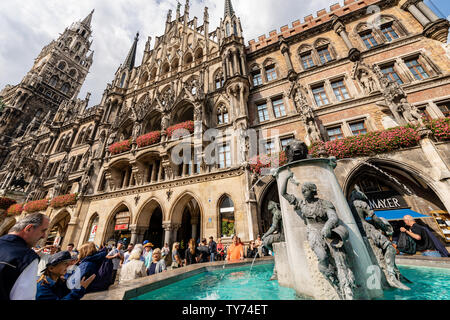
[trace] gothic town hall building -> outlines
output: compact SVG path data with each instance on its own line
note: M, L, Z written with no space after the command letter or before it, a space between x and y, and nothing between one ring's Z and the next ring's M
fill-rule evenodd
M31 69L19 84L6 86L0 93L2 105L0 116L0 188L2 196L15 199L18 204L0 216L0 235L6 233L21 215L38 211L47 214L51 220L47 242L65 245L73 241L77 247L89 240L99 244L123 238L135 243L150 239L158 248L164 244L212 236L227 241L236 233L245 243L268 230L273 219L267 207L270 200L279 202L276 182L270 174L263 174L251 158L248 139L241 136L246 129L256 131L258 154L277 155L293 139L304 141L322 156L338 156L335 173L347 197L357 184L368 196L376 211L408 210L429 216L450 211L450 145L448 141L448 119L450 107L450 47L446 44L450 23L430 9L422 0L347 0L299 20L245 43L240 19L230 0L225 0L225 12L218 28L210 27L208 8L204 9L203 24L189 16L190 4L187 0L183 12L179 4L175 16L169 11L163 36L147 39L142 61L137 67L136 54L139 35L130 40L131 50L117 70L113 82L106 84L100 104L88 108L89 94L83 99L77 96L95 58L91 49L93 11L84 20L74 23L42 50ZM341 149L372 134L391 147L364 153ZM216 134L212 163L207 156L211 128ZM450 240L431 219L424 219L444 241ZM395 134L414 136L407 143L400 139L394 143ZM174 150L186 161L175 161ZM185 133L181 139L176 129Z

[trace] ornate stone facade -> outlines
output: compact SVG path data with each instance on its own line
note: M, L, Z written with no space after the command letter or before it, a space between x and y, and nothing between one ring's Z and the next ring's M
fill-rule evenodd
M307 16L304 23L297 21L292 25L245 45L240 20L231 3L226 0L225 15L216 29L210 29L208 8L204 10L203 25L198 25L198 18L189 18L190 2L186 2L183 15L178 5L174 20L168 13L164 35L147 39L141 64L136 66L137 35L123 64L118 68L113 81L107 84L100 104L88 109L89 96L82 100L76 97L92 62L89 38L92 15L68 28L59 38L44 49L32 70L19 85L7 88L0 93L7 107L2 111L0 133L17 139L3 141L3 162L0 171L0 189L24 201L43 199L76 192L81 196L73 208L47 209L54 226L70 215L63 237L63 243L74 242L79 245L88 240L100 243L123 236L135 241L149 239L159 245L192 237L229 237L228 229L247 241L268 230L272 218L266 207L270 200L279 202L272 178L253 176L249 166L251 145L242 130L253 129L260 135L261 146L278 151L294 138L310 144L411 123L422 125L424 117L441 118L448 111L450 98L450 61L440 40L449 27L442 22L422 25L414 8L429 13L422 2L418 7L403 5L406 1L346 0L344 6L337 4L319 12L317 17ZM338 162L338 178L348 197L361 174L372 174L361 161L377 166L396 180L385 178L392 189L403 191L401 184L413 185L418 198L405 194L408 203L415 211L450 210L448 173L449 143L433 141L431 137L423 139L417 147L377 156ZM201 135L212 128L223 134L217 139L216 162L211 163L207 157L210 140ZM174 126L180 127L192 137L187 145L172 135ZM52 75L69 82L70 88L66 94L52 80ZM45 108L37 115L37 103L31 103L31 97L45 100ZM371 4L380 7L379 15L366 15ZM174 161L173 153L197 161ZM57 68L64 56L68 75ZM27 110L19 120L14 116L17 109ZM72 66L78 76L69 81ZM51 90L54 98L51 102L46 90Z

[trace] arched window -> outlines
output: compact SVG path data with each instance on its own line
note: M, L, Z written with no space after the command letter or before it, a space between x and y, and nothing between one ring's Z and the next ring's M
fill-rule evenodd
M69 71L69 75L74 78L75 77L77 73L75 69L72 69Z
M322 65L327 63L330 62L335 59L336 55L334 49L328 40L323 38L318 38L320 39L316 40L314 44L315 52L317 54L318 60Z
M180 59L176 58L172 61L171 70L173 71L177 70L177 69L179 65L179 60Z
M67 94L69 91L71 87L70 88L70 84L66 83L65 82L61 88L61 91L65 94Z
M316 64L313 55L313 48L309 45L302 45L299 49L299 54L300 60L303 70L307 70L311 68L316 66Z
M229 22L227 22L226 25L226 35L228 38L231 34L231 29L230 29L231 27Z
M195 57L196 61L199 60L201 60L203 57L203 50L202 48L198 48L195 53Z
M58 77L56 76L52 76L49 82L49 85L53 87L55 87L57 85L58 81Z
M76 62L80 62L81 58L78 56L76 56L75 59Z
M220 202L219 210L220 218L221 237L231 237L235 232L235 227L234 204L232 200L226 195Z
M75 46L74 50L77 51L81 48L81 43L79 42L77 42Z
M140 85L145 84L148 80L149 76L148 78L148 74L149 73L145 72L144 73L141 77L140 81L139 82Z
M86 236L86 241L84 242L94 242L98 227L99 223L99 218L98 214L95 214L90 220L89 225Z
M236 35L237 37L238 33L237 28L237 24L235 23L233 23L233 27L234 35Z
M223 74L221 70L220 70L216 73L215 78L215 89L219 89L223 87L224 83L224 78Z
M84 139L84 136L86 132L86 128L84 128L80 133L78 137L77 142L76 144L78 145L82 143Z
M187 53L184 60L185 64L189 64L193 62L193 58L191 53Z
M121 78L120 84L120 88L123 88L125 83L126 76L126 72L125 74L124 72Z
M260 67L256 65L255 65L250 69L252 70L251 73L253 81L253 85L256 87L262 85L263 83Z
M66 66L66 63L63 61L61 61L58 66L58 69L63 70L65 70Z
M153 80L156 78L157 73L157 69L155 68L153 68L150 75L150 79Z
M227 124L229 121L229 114L227 108L224 106L220 106L217 110L218 125L220 125Z
M165 74L169 72L170 70L170 66L168 62L167 62L163 65L162 70L162 74Z

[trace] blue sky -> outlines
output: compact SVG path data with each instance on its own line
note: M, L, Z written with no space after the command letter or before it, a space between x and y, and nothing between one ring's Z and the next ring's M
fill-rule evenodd
M172 9L175 15L177 0L63 0L2 0L0 4L0 57L0 90L7 84L17 85L29 70L42 48L53 40L73 22L82 19L95 7L95 12L93 20L93 38L94 62L79 96L84 98L87 92L92 92L91 106L99 103L106 84L112 80L118 67L124 60L130 48L136 31L141 33L136 64L140 64L147 36L152 36L154 45L154 38L163 34L168 9ZM281 26L289 24L310 14L317 15L317 11L326 8L328 12L330 5L339 2L342 6L344 0L232 0L236 13L241 19L246 42L264 34L268 35L271 30L279 30ZM200 26L203 22L203 10L206 5L209 9L211 31L217 27L224 12L224 0L191 0L190 17L197 16ZM424 0L434 10L430 1L437 6L444 16L450 16L450 0ZM183 12L185 0L180 0Z

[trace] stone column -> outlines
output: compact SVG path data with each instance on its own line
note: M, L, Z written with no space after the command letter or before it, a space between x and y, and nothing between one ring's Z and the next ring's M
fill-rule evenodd
M169 222L164 222L163 224L163 228L165 232L164 237L164 243L168 243L171 248L172 242L171 244L172 224Z
M417 1L417 6L424 15L432 22L439 20L439 17L426 5L423 1L419 1L418 3Z
M153 163L151 175L151 183L156 182L158 173L157 170L156 161L154 162Z
M340 19L339 17L335 16L331 19L333 20L333 24L332 25L334 30L343 40L349 50L349 59L353 62L359 61L360 57L360 51L356 48L354 47L349 38L344 24Z
M162 180L162 176L163 170L162 161L161 161L159 166L158 175L157 181L161 181ZM155 163L156 165L156 162Z
M178 241L177 237L177 233L179 229L182 226L179 224L172 224L172 242L176 242Z
M227 67L226 63L226 59L225 58L222 62L222 66L224 77L224 81L226 81L228 77Z
M280 47L281 52L283 55L285 59L286 64L288 68L288 73L290 73L294 71L294 70L291 59L289 53L289 46L284 42L283 41Z
M197 233L197 229L199 221L199 219L198 217L194 217L191 219L192 231L192 238L196 240L197 240L198 235Z
M422 26L426 26L427 24L431 22L415 5L414 3L410 2L406 2L402 7L402 9L409 11L422 25Z
M130 225L131 236L130 243L136 244L137 243L137 239L138 235L137 230L138 229L137 225Z
M239 63L238 58L238 54L236 50L232 55L233 55L234 63L235 66L234 75L236 75L240 73Z
M241 71L243 71L243 75L246 76L247 76L248 72L247 74L247 65L245 61L245 55L241 53L240 58L241 58L241 62L243 70Z

